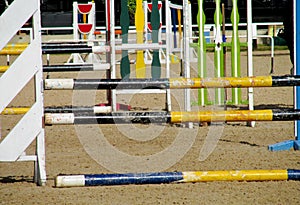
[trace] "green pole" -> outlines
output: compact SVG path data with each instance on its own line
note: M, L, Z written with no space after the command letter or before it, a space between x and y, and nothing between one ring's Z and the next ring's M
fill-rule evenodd
M233 29L232 33L231 50L231 57L232 77L241 77L240 64L240 43L238 34L238 30L239 16L237 4L238 0L232 0L233 8L232 6L231 20ZM233 88L232 91L232 103L235 105L241 104L242 99L241 94L241 89L239 88Z
M198 61L198 77L203 78L207 77L206 64L206 43L204 33L204 26L206 21L206 17L203 8L203 0L198 0L198 8L197 21L199 32L199 36L197 49ZM198 92L198 104L202 106L206 105L208 103L207 96L207 89L199 89Z
M128 42L128 32L130 23L129 19L128 8L128 0L121 0L121 7L120 22L122 33L122 42L123 44L127 44ZM130 76L130 63L128 55L128 50L122 50L122 56L120 68L121 72L121 77L124 78L129 78Z

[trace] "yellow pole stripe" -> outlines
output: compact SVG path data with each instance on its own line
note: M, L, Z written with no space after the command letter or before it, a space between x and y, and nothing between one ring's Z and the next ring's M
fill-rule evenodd
M9 67L10 66L0 66L0 73L3 73L7 71Z
M184 88L205 88L207 87L212 88L225 87L223 88L238 87L242 88L253 87L271 87L272 85L272 76L260 76L256 77L243 77L237 78L233 77L211 78L188 78L190 79L182 78L174 78L170 79L170 87L171 89Z
M26 49L24 48L5 48L0 51L0 55L19 55Z
M28 112L30 108L28 107L25 107L21 108L6 108L3 110L1 114L4 115L13 115L24 114Z
M210 111L188 112L171 112L171 123L193 122L221 122L228 121L226 122L248 121L272 121L273 117L273 113L272 110L253 110L255 111L247 110L232 110L230 111Z
M7 44L4 48L4 49L15 48L25 48L29 45L26 43L19 43L15 44Z
M181 10L179 9L177 9L178 24L178 28L179 38L179 43L181 43L182 35L182 29L181 25L182 27L181 22Z
M8 44L1 50L0 51L0 55L18 55L20 54L27 48L28 44L26 43L20 43L16 44Z
M183 182L198 182L219 181L256 181L277 180L286 180L288 179L288 175L287 170L237 170L235 171L207 171L187 172L183 172Z

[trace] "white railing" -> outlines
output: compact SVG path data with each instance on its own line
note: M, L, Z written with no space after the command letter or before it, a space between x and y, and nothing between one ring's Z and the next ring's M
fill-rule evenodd
M40 24L40 0L29 0L25 1L21 0L15 0L5 11L0 17L0 50L4 47L28 20L32 17L33 21L33 37L31 42L28 46L9 68L0 78L0 91L1 95L0 102L0 113L5 109L24 87L28 82L34 79L34 87L35 101L30 109L15 126L4 138L0 144L0 161L3 162L28 161L35 161L35 171L34 180L40 185L44 185L46 182L45 159L44 131L43 124L43 86L42 60ZM36 154L32 155L26 155L26 150L28 146L36 139Z

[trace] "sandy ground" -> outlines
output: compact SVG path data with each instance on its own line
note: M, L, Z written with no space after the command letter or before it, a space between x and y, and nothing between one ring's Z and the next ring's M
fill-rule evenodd
M300 169L299 151L270 152L267 148L268 145L293 138L293 122L257 122L254 128L247 126L243 123L237 123L219 124L210 126L196 126L192 130L173 125L75 125L46 126L45 130L46 134L46 168L48 181L45 187L38 187L32 182L33 174L33 163L29 162L7 163L0 163L0 204L299 204L300 183L292 181L244 182L216 182L181 184L139 185L94 187L54 188L54 177L59 174L84 174L141 171L179 171L257 169ZM75 104L90 105L105 102L105 92L79 91L45 91L45 106L58 106ZM257 109L272 108L293 108L293 88L285 88L258 88L254 90L255 105ZM122 103L128 103L136 110L163 110L166 102L163 94L140 94L117 98ZM269 75L270 61L269 52L254 52L254 75ZM288 74L291 67L288 51L275 51L275 75L281 75ZM9 106L30 106L32 102L32 83L29 83L16 99ZM3 139L20 117L16 116L0 116ZM104 74L90 72L86 73L69 73L49 74L50 78L72 77L88 78L97 77ZM172 91L172 110L182 109L182 91ZM51 56L51 63L61 63L66 61L67 56ZM246 75L246 53L242 53L242 75ZM211 109L222 109L210 106L203 107L194 106L192 110ZM178 65L172 65L172 72L175 76L179 71ZM116 150L126 154L125 158L121 158L111 150ZM34 143L26 152L33 153ZM1 57L1 65L5 65L5 57ZM227 109L243 108L243 106L231 107ZM228 67L231 58L228 54ZM108 143L113 149L108 150ZM209 55L211 64L212 54ZM192 96L197 96L195 91Z

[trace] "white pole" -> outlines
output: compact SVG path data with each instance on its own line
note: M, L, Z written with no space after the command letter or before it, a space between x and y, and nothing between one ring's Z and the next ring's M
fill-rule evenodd
M190 78L190 68L189 53L190 33L190 25L191 17L189 12L190 8L190 4L188 0L184 0L183 5L183 14L184 24L183 22L184 28L184 41L183 39L184 47L184 56L183 54L184 60L183 58L184 66L184 77L186 78ZM190 89L185 89L184 92L184 103L185 111L191 111ZM193 128L193 124L192 123L188 123L188 128Z
M248 63L248 75L249 77L253 76L253 57L252 52L253 48L252 41L253 36L252 29L252 2L251 0L247 0L247 33L248 51L247 55ZM253 88L248 88L248 96L249 106L249 110L254 110L254 103ZM256 126L255 125L255 121L252 121L248 124L252 127Z
M116 78L116 63L115 65L116 60L116 56L115 41L115 18L114 5L114 1L106 0L109 1L110 1L110 36L111 54L111 78L114 79ZM112 90L112 107L113 111L117 111L116 92L115 90Z

